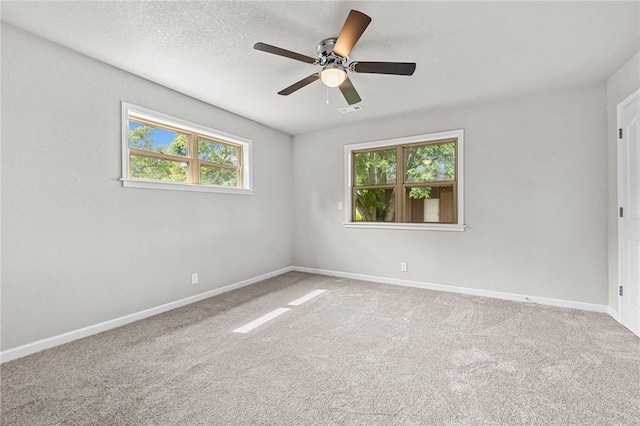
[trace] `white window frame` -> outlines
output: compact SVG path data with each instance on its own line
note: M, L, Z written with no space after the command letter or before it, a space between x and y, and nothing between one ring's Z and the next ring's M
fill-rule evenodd
M423 134L398 138L344 145L345 195L345 219L344 226L348 228L415 230L450 231L464 231L465 227L464 220L464 129L459 129L443 132ZM422 223L378 222L352 222L352 167L353 151L384 147L391 147L408 144L434 141L457 138L457 162L456 166L457 196L457 223L452 224ZM397 176L397 180L403 177Z
M122 102L122 179L123 187L188 191L252 195L254 191L252 177L252 141L248 139L198 124L126 102ZM215 139L232 143L240 146L242 150L242 187L228 187L189 183L137 179L130 176L129 153L129 117L137 118L150 121Z

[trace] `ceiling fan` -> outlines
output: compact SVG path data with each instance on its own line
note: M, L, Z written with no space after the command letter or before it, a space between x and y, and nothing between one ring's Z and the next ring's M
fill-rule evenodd
M286 96L298 90L319 79L328 87L338 87L349 105L360 102L361 98L348 77L347 72L400 75L410 76L415 72L416 63L392 62L360 62L356 61L346 65L349 54L371 21L370 17L363 13L355 10L351 10L337 38L328 38L320 41L315 48L319 57L315 58L263 43L259 42L254 45L254 49L282 56L322 67L321 71L310 75L277 93Z

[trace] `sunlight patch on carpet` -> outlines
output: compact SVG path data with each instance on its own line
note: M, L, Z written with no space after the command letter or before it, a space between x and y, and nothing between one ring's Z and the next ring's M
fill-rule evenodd
M319 295L327 291L327 290L322 289L318 289L309 293L304 296L289 303L287 304L290 306L298 306Z
M233 331L233 332L238 333L247 333L273 319L290 310L289 308L279 308L263 316L258 318L255 320Z

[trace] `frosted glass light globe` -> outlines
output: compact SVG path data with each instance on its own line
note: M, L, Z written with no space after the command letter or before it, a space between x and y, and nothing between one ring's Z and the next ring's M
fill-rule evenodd
M321 72L320 77L324 84L329 87L337 87L341 85L345 81L347 76L345 71L339 68L326 68Z

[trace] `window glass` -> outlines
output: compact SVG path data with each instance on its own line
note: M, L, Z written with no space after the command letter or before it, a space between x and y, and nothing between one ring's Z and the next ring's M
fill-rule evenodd
M386 184L392 184L396 182L396 149L393 149L354 153L355 175L355 186L362 186Z
M187 182L187 163L183 162L136 155L132 154L130 157L130 165L131 177L143 179L151 179L163 181L182 182Z
M405 216L406 222L419 223L454 223L454 211L455 205L453 185L433 187L429 186L411 187L406 187L405 192L405 203L406 207Z
M356 208L355 217L355 221L376 222L391 222L395 221L395 188L389 189L361 189L355 190L355 204Z
M238 186L238 171L234 169L221 168L217 167L201 166L200 171L200 180L202 184L224 186Z
M187 156L188 152L187 141L186 135L129 120L129 147L152 152L162 153L179 156Z
M455 180L455 143L442 143L438 144L404 147L405 174L405 183L418 183Z
M202 138L198 138L198 157L200 160L204 160L221 164L232 165L238 165L238 147Z
M347 193L348 200L345 226L358 223L363 227L376 228L375 223L381 223L381 228L398 229L425 229L464 230L463 208L464 200L461 178L462 174L463 130L455 130L431 135L427 134L401 138L389 141L368 142L344 146L349 169ZM426 226L406 226L397 224L422 224Z
M128 187L245 194L253 194L251 164L251 141L247 139L141 107L122 102L122 154L123 186Z

